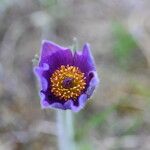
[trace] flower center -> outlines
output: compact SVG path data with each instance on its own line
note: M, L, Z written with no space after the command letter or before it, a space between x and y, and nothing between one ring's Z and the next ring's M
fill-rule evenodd
M67 78L64 78L62 86L65 88L69 88L68 89L72 87L73 87L73 78L69 77L65 77Z
M85 88L86 83L85 79L87 78L83 75L85 74L81 72L78 67L72 66L67 65L67 66L62 65L62 66L53 73L50 79L51 83L51 91L53 94L61 99L62 99L66 100L71 99L75 100L81 93Z

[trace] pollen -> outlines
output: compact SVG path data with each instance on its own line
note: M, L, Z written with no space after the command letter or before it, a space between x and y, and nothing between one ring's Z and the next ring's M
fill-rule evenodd
M76 100L78 96L82 93L85 88L86 84L86 78L84 73L82 73L78 67L72 66L67 65L67 66L62 65L61 67L54 72L50 78L51 86L51 91L55 96L60 98L62 100L67 100L71 99Z

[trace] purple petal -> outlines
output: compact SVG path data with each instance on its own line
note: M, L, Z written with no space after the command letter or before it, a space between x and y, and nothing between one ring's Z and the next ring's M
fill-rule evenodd
M69 48L65 48L58 45L50 41L44 40L42 42L40 58L40 67L44 62L45 64L46 57L49 56L58 51L66 50Z
M64 109L64 107L61 103L55 102L51 104L48 103L48 99L47 101L46 98L45 94L41 93L40 92L41 101L40 99L42 109L51 108L55 108L53 109L57 108L65 110Z
M63 104L59 102L55 101L51 104L47 102L49 101L47 100L46 99L46 98L44 94L42 93L40 94L41 100L41 107L44 109L48 108L59 109L66 110L67 109L71 109L72 101L73 100L69 100Z
M57 108L62 109L64 110L69 109L71 108L69 102L69 101L73 101L72 100L64 101L66 100L61 100L57 97L56 97L49 91L45 92L43 91L41 92L40 93L41 103L41 107L44 108L55 108L53 109Z
M63 107L64 110L69 109L70 109L75 112L79 112L82 108L83 109L86 103L87 99L87 95L86 94L82 94L82 96L81 94L78 100L78 104L79 102L78 106L75 105L73 101L74 100L69 100L63 104L64 108Z
M40 101L42 109L47 108L49 108L49 104L46 100L46 98L45 94L41 93L40 94Z
M75 112L79 112L80 110L84 108L85 105L87 100L87 95L85 94L83 94L79 97L78 102L79 100L79 104L78 106L74 105L73 100L69 100L67 101L63 104L56 102L55 102L51 104L48 103L46 99L45 101L45 96L44 94L40 96L41 98L41 106L43 109L50 108L58 109L56 108L64 110L70 109Z
M56 108L59 109L65 110L64 106L60 103L54 103L50 105L50 107L56 109Z
M45 79L43 75L44 71L45 71L49 70L49 66L47 64L43 64L43 67L36 67L34 68L34 72L38 79L41 90L47 90L48 86L48 81L47 83L46 77Z
M50 100L47 100L47 98L45 94L41 92L40 93L40 99L41 107L42 109L51 108L55 108L64 109L64 106L60 103L54 101L54 103L50 104L48 101Z
M73 63L73 56L71 50L67 49L69 50L59 51L58 51L49 57L48 57L47 62L49 65L51 70L53 68L51 67L57 68L61 66L62 65L72 65Z
M88 98L91 97L91 96L93 93L96 87L96 85L97 87L99 83L99 79L97 74L94 70L94 72L90 72L89 75L90 76L92 76L88 86L86 92L85 92Z
M68 100L68 101L64 103L64 108L67 109L71 109L73 104L73 100Z
M88 99L87 100L87 95L86 94L82 94L79 98L78 100L79 104L78 106L73 105L73 103L72 101L71 110L75 112L79 112L82 108L83 109L86 103L86 102Z
M58 51L49 56L45 57L47 58L42 58L44 59L43 61L49 65L49 69L48 71L44 73L44 76L47 78L49 78L53 72L57 69L59 69L61 65L66 65L64 66L68 65L72 65L73 63L73 57L72 52L68 49L69 50Z
M93 57L91 53L89 44L85 44L83 48L83 51L81 52L75 52L74 57L74 65L80 68L80 70L86 74L88 74L88 72L93 71L95 71L96 70L95 65L95 63Z

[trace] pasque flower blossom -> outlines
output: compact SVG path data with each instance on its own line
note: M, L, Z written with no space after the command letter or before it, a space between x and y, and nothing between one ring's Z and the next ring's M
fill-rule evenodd
M65 48L58 45L50 41L43 40L41 48L41 52L38 66L35 67L34 70L39 82L40 88L41 108L56 108L66 110L66 109L70 109L75 112L77 112L81 110L85 105L87 101L91 96L96 86L98 85L99 81L97 74L94 60L90 50L89 44L85 44L82 50L83 51L78 51L72 52L69 48Z

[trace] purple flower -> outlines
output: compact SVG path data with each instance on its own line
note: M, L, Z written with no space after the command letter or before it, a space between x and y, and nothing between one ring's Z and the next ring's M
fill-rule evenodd
M44 40L42 43L40 58L38 66L34 68L34 71L39 81L40 85L40 89L41 107L44 108L55 108L64 109L62 110L70 109L75 112L77 112L83 108L88 100L92 94L96 86L98 85L99 81L96 71L96 69L93 57L90 50L89 44L85 44L82 51L80 52L77 51L73 53L69 48L65 48L58 45L52 42Z

